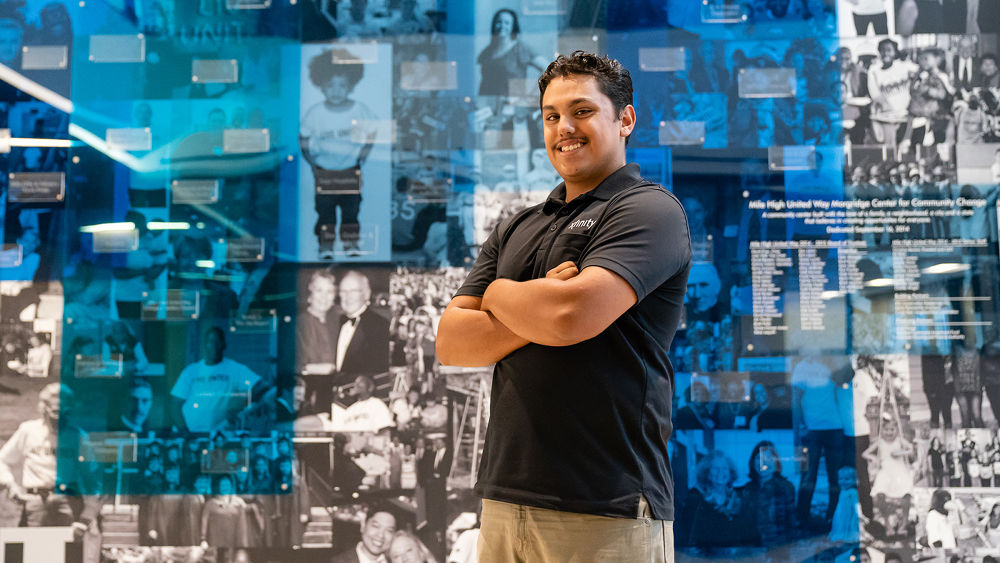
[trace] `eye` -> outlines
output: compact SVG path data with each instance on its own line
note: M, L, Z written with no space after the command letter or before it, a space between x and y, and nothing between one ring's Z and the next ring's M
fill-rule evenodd
M558 119L558 114L550 114L545 117L546 122L547 121L554 121Z

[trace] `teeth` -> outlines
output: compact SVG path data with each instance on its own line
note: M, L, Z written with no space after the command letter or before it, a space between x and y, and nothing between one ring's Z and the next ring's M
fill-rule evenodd
M567 145L560 148L561 152L568 152L576 149L581 147L583 143L578 143L571 145Z

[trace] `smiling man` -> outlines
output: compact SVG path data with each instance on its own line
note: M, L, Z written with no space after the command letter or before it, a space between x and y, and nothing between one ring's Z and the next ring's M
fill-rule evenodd
M449 365L482 366L495 363L490 421L475 490L483 497L482 530L478 548L480 561L600 560L605 561L672 561L673 491L666 443L670 433L674 373L666 356L680 317L691 260L690 234L681 203L661 186L641 178L636 164L626 164L626 143L635 125L631 77L618 61L579 51L552 62L538 81L547 156L563 180L544 203L524 210L497 226L484 245L471 273L440 319L436 344L439 361Z

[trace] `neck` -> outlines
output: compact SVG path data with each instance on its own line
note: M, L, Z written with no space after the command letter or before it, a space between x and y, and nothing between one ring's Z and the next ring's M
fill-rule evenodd
M344 109L348 107L350 103L350 99L346 98L344 100L336 103L334 103L328 100L324 102L326 106L331 109L338 110Z
M326 318L327 311L318 309L317 308L309 307L307 310L309 313L321 321L325 322Z
M566 201L567 203L580 196L594 189L604 181L608 177L626 164L624 152L618 161L616 161L614 166L609 172L598 179L589 179L578 181L564 179L566 194Z

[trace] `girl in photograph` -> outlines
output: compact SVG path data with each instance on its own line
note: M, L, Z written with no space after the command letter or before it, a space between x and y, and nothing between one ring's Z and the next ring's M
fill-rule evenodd
M950 493L942 489L937 489L932 493L931 507L926 517L925 524L928 545L935 548L954 549L957 547L955 533L949 515L949 509L945 506L951 499Z
M912 444L903 437L897 420L885 413L882 418L877 438L862 455L868 461L871 473L875 475L871 492L873 496L883 494L891 498L901 498L909 493L913 485L913 472L911 464L915 452Z
M987 546L993 548L1000 548L1000 502L994 502L985 518L979 522L982 527L983 539Z

